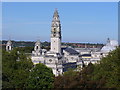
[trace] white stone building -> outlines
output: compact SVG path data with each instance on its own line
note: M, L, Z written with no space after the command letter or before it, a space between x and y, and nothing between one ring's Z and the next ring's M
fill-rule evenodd
M69 68L71 67L75 67L79 64L81 63L79 62L80 63L76 63L81 60L79 60L79 53L75 50L72 48L61 48L61 26L59 18L58 12L59 11L55 10L53 17L51 28L51 46L50 51L47 51L40 48L41 44L40 46L40 41L38 41L35 43L34 52L33 50L31 58L34 64L40 63L44 63L47 66L51 68L52 68L53 72L56 75L54 76L59 76L57 75L61 74Z
M52 68L53 74L55 74L55 76L59 76L57 75L62 74L70 68L77 68L78 66L82 67L84 65L82 64L88 65L90 62L94 64L95 63L99 62L101 58L106 56L111 51L115 50L118 45L118 43L117 41L108 39L107 42L108 43L101 48L83 48L75 48L67 47L61 48L61 24L59 18L58 12L59 11L55 10L53 17L51 28L51 46L50 51L44 50L46 49L41 49L41 44L39 40L35 42L34 51L32 51L31 59L34 64L42 63L46 65L47 67ZM6 45L6 51L8 51L12 50L12 42L9 40Z
M102 49L100 48L70 48L72 47L61 48L61 26L59 18L58 12L59 11L55 10L53 17L51 28L51 47L50 51L47 51L40 48L40 46L41 46L39 41L38 40L35 44L35 48L33 52L32 51L32 56L31 58L34 64L41 63L43 63L47 66L51 68L52 68L53 72L56 75L54 76L58 76L58 75L63 73L63 72L67 71L68 68L77 68L77 66L83 67L82 66L84 65L82 64L88 65L90 62L94 64L95 63L99 62L101 58L105 56L111 51L115 49L118 45L117 41L113 40L109 40L108 38L107 43Z
M107 56L109 52L110 52L116 49L117 46L118 48L118 41L114 40L111 40L108 38L106 45L105 45L101 48L76 48L76 52L77 50L80 54L80 56L83 61L85 65L88 65L90 62L94 64L97 63L102 59L100 58Z

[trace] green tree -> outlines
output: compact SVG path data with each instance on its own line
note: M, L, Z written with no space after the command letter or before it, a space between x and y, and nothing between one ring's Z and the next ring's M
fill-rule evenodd
M120 88L120 47L115 50L111 52L110 52L108 56L103 58L100 62L100 64L96 65L95 68L96 68L94 72L94 75L93 80L105 81L103 82L105 82L104 85L101 85L108 88L116 88L116 87Z
M120 47L115 50L109 53L107 57L102 58L99 64L95 64L89 63L87 67L86 65L79 73L74 71L69 71L64 74L62 75L64 76L61 76L55 77L54 87L57 89L58 88L117 88L119 90L120 88Z
M31 53L34 49L34 47L16 47L15 49L21 53Z
M33 67L33 63L32 62L29 58L28 59L24 53L20 54L18 54L16 49L12 50L11 52L7 52L3 50L2 55L2 87L5 88L23 88L25 87L25 83L29 75L29 73L31 69Z
M74 69L71 69L69 70L62 75L63 76L59 75L58 77L55 77L54 83L54 87L55 89L60 88L75 88L76 84L77 84L78 78L77 77L79 73L78 72L73 70Z
M49 68L43 64L39 63L41 64L36 64L32 70L31 71L28 79L26 85L27 88L42 89L53 88L54 74L53 76L52 69Z

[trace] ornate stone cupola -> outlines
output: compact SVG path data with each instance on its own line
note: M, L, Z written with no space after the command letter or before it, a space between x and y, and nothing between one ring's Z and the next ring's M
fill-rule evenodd
M31 53L35 56L37 56L41 55L42 51L41 53L41 44L39 40L37 40L34 47L34 51Z
M6 45L6 51L11 51L12 49L12 44L11 40L9 40Z
M38 39L37 42L35 44L34 51L40 51L41 49L40 41Z

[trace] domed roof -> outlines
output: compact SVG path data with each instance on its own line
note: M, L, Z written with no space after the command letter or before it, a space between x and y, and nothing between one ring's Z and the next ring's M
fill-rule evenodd
M118 46L118 41L114 40L110 40L110 45L115 47Z
M114 40L110 40L106 45L102 47L101 52L109 52L115 50L118 45L118 41Z
M113 46L102 46L104 47L100 50L103 52L109 52L114 50L116 48Z

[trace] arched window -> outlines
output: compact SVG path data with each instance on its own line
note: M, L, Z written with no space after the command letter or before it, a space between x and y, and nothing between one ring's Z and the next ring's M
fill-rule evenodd
M10 49L9 45L8 47L8 51Z
M38 46L36 46L36 51L38 48Z

